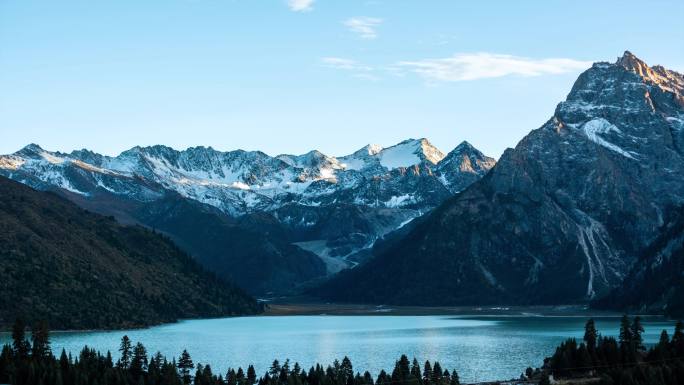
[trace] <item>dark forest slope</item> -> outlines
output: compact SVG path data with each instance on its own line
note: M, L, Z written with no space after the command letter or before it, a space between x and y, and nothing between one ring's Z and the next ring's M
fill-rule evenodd
M52 327L70 329L132 327L172 321L182 318L252 314L259 311L259 306L253 298L206 272L190 257L181 251L167 238L139 226L122 226L113 219L89 212L54 194L38 191L0 176L0 326L7 327L18 315L27 320L47 319Z

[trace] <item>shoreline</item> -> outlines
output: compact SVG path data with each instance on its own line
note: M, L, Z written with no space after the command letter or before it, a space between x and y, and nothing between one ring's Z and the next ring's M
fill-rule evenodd
M463 306L406 306L328 303L318 302L300 298L280 298L264 302L265 306L264 312L256 316L269 316L273 317L284 316L365 316L373 315L410 316L448 316L499 317L506 316L517 317L620 317L625 313L612 311L591 309L586 304L521 306L517 305ZM643 317L666 317L660 314L633 314Z
M326 303L291 298L280 298L261 302L265 304L264 312L258 314L217 317L185 318L179 319L174 322L162 322L144 326L133 326L125 328L113 328L73 329L51 330L60 333L102 332L114 332L146 329L188 321L228 318L249 317L323 316L443 316L466 317L485 317L538 318L536 317L619 318L625 313L592 309L583 304L567 305L508 306L404 306L382 305ZM638 315L645 318L660 318L664 320L675 321L661 314L628 314L632 316ZM0 333L11 333L11 325L6 328L0 328Z

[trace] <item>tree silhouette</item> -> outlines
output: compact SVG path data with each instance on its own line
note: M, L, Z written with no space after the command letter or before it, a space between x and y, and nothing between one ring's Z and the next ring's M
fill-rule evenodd
M190 384L191 379L190 372L194 367L194 364L191 358L189 353L184 349L180 357L179 358L177 366L179 370L184 384Z
M122 368L127 369L130 367L131 359L131 342L128 336L124 335L121 340L119 351L121 355L119 363Z

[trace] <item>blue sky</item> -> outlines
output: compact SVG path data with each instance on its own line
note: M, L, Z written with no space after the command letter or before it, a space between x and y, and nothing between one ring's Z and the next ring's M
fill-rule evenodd
M425 137L446 152L465 139L494 157L549 119L557 103L565 98L578 74L593 61L613 61L627 48L647 62L684 72L684 1L553 1L263 0L65 1L0 0L0 153L10 153L33 141L48 149L64 151L85 148L112 155L135 145L165 144L180 149L201 144L223 150L259 149L271 154L302 153L315 148L332 155L345 155L371 142L386 146L410 137Z

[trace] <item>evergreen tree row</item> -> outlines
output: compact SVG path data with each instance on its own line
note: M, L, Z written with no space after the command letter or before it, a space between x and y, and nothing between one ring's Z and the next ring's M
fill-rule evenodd
M593 319L587 320L583 341L578 343L575 339L568 339L559 346L552 357L546 359L544 368L551 372L555 378L581 378L592 377L601 379L601 384L609 385L670 384L684 384L684 324L677 322L671 339L666 329L662 331L659 342L649 349L644 346L642 335L644 331L640 317L636 317L632 320L625 315L621 320L619 338L601 336L596 327Z

